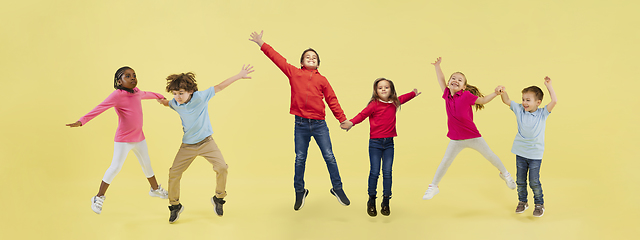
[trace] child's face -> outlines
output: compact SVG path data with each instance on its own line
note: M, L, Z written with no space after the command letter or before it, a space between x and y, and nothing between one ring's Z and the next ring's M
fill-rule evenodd
M137 85L137 80L135 72L133 69L126 69L124 72L124 73L121 78L121 79L118 80L118 84L123 87L128 89L132 89L136 87Z
M466 86L466 80L463 75L458 73L454 73L449 80L448 88L450 89L451 93L455 93L462 90L465 90Z
M311 70L317 69L318 65L317 56L315 52L311 51L307 51L303 56L303 59L301 63L303 66L304 67Z
M541 100L537 100L534 93L532 92L526 92L522 94L522 104L525 109L525 111L531 112L535 112L538 108L541 103Z
M193 92L194 91L186 91L185 89L181 89L177 91L173 90L171 91L174 97L174 98L178 104L183 104L189 101Z
M389 97L391 93L390 84L388 81L384 80L383 80L379 82L378 82L376 90L379 97L384 101L388 101Z

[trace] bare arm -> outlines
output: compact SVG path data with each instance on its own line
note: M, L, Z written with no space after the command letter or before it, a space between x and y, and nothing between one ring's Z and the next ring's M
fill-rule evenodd
M254 42L258 44L261 48L264 43L263 39L262 41L263 31L261 31L259 35L257 32L255 32L251 33L250 36L251 38L249 40Z
M481 98L478 98L475 103L478 104L484 104L488 103L493 100L493 99L499 95L500 87L501 86L498 86L493 93L492 93Z
M242 70L237 74L225 80L219 84L215 86L214 85L214 90L217 94L220 90L221 91L227 87L234 82L240 79L250 79L252 78L248 76L248 74L253 72L253 66L249 65L243 65Z
M511 105L511 101L506 91L506 88L503 86L498 86L501 98L503 103L509 106Z
M443 72L442 71L440 65L441 61L441 57L438 57L436 61L437 62L435 62L431 64L435 66L435 68L437 76L438 82L441 88L442 93L446 87L446 83Z
M156 99L158 103L159 103L167 107L169 106L169 100L165 99Z
M547 75L545 78L545 83L544 83L550 93L551 101L547 106L547 109L550 113L557 103L557 98L554 90L552 86L552 82L550 78Z

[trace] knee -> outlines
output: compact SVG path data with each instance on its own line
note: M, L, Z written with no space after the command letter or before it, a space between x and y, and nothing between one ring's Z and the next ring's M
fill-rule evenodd
M214 167L214 171L220 174L226 174L228 171L228 165L226 164L222 164L222 165Z

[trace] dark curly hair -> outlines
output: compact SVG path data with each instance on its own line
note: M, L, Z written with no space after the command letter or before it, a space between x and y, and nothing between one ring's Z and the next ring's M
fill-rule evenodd
M188 73L174 74L170 75L166 78L167 82L166 90L167 92L176 91L180 91L178 90L183 89L186 91L194 91L192 92L198 91L197 84L195 78L195 74L191 72L186 72Z

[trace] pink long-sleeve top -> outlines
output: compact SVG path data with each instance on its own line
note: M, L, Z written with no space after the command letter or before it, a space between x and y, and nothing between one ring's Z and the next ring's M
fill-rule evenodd
M397 108L392 102L384 102L377 100L369 103L365 109L364 109L352 119L350 121L355 125L362 122L369 116L370 130L370 138L382 138L395 137L397 136L396 127L396 116ZM401 105L416 97L416 93L412 91L397 97Z
M88 122L111 107L114 107L119 119L118 127L115 136L115 142L139 142L145 139L142 129L143 123L143 116L141 102L142 99L164 99L165 97L160 94L152 92L141 91L137 88L134 88L134 93L130 93L126 91L118 89L111 93L105 100L84 116L79 119L83 126Z

